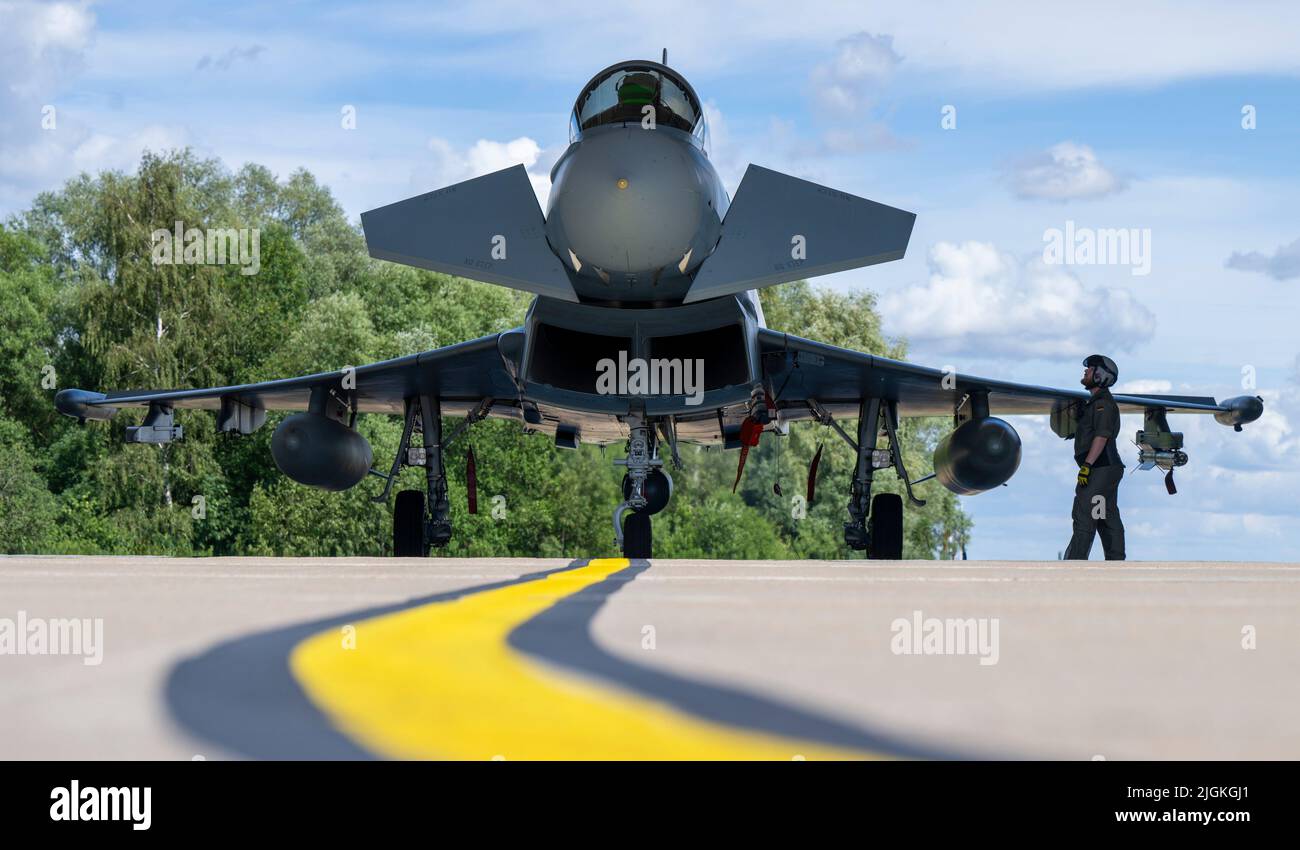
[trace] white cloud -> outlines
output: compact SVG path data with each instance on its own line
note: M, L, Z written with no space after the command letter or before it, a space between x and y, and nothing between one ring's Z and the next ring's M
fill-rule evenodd
M95 20L81 5L0 2L0 88L0 165L0 193L7 195L33 194L50 176L65 177L68 153L77 146L85 129L78 128L55 98L61 87L76 76L83 63L84 53L90 43Z
M0 2L0 19L5 20L0 32L0 79L5 83L0 88L0 101L7 107L41 96L59 81L67 78L81 66L83 53L89 43L94 24L94 17L80 4L62 3Z
M888 81L902 58L894 49L892 36L861 32L836 42L834 56L814 68L810 77L814 98L818 105L833 116L852 115L875 104L880 90Z
M94 40L95 18L83 5L62 3L48 4L0 2L0 15L6 24L0 28L0 145L0 208L27 202L38 191L50 189L79 171L96 172L108 169L133 169L145 149L158 151L187 145L190 135L182 128L153 123L111 131L91 128L82 109L64 100L63 91L78 78ZM53 109L46 119L45 108Z
M1300 277L1300 237L1286 245L1280 246L1270 255L1255 251L1244 253L1235 251L1225 262L1225 267L1237 270L1263 273L1279 281Z
M1173 389L1172 381L1159 379L1137 379L1118 383L1113 389L1115 393L1135 395L1162 394L1171 394Z
M928 351L982 357L1040 357L1048 359L1076 358L1081 352L1129 350L1152 337L1156 317L1127 290L1088 287L1061 266L1047 266L1038 258L1025 263L985 242L937 243L929 253L930 276L928 282L883 294L879 303L887 330Z
M188 135L183 129L158 125L149 125L123 136L102 132L89 132L69 153L71 163L76 170L94 173L104 170L133 170L138 163L143 152L149 150L158 153L187 146L189 140Z
M1040 154L1023 161L1010 176L1011 186L1016 195L1022 198L1061 201L1102 197L1124 189L1124 182L1100 162L1091 147L1065 140Z
M902 147L905 143L897 138L881 118L879 104L883 93L903 58L894 49L892 36L860 32L836 42L832 57L814 66L808 78L812 101L818 118L829 125L814 142L799 141L800 158L850 155L871 151Z
M439 188L500 170L518 164L524 165L540 204L545 209L550 190L549 164L553 157L544 157L545 150L531 138L521 137L505 142L480 139L467 149L460 149L441 137L434 137L428 140L428 147L434 156L431 161L417 167L415 179L429 189Z

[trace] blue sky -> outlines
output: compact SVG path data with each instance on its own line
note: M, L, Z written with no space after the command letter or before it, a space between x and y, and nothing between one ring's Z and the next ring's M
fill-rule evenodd
M80 171L133 167L142 149L188 145L231 166L256 160L284 175L305 166L331 187L349 214L522 161L544 200L549 167L567 144L567 114L581 85L600 68L624 58L668 56L709 105L714 161L731 191L751 161L919 213L905 260L820 279L825 285L877 291L888 332L909 338L912 359L976 373L1071 387L1082 355L1103 350L1119 361L1124 386L1223 397L1241 393L1245 369L1269 405L1265 418L1238 435L1205 419L1179 417L1193 462L1178 473L1181 493L1168 497L1156 473L1136 473L1120 492L1134 558L1291 559L1300 535L1300 440L1293 424L1300 411L1300 216L1295 212L1300 186L1300 7L1285 3L845 3L650 4L510 3L36 4L0 2L0 216ZM1067 448L1036 419L1014 419L1025 442L1026 460L1009 488L962 500L977 522L971 557L1053 557L1065 546L1074 467ZM1124 265L1045 266L1042 234L1069 221L1090 228L1134 228L1151 233L1151 273L1136 276ZM340 126L344 106L356 108L356 129ZM956 128L941 127L944 106L956 107ZM45 106L55 107L56 128L40 126ZM1254 107L1255 129L1241 126L1245 106Z

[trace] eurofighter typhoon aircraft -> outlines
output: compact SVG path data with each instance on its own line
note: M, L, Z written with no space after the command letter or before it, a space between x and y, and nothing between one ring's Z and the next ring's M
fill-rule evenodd
M626 558L651 556L651 516L665 508L673 490L665 459L679 467L678 445L685 442L739 449L739 464L764 433L784 437L793 421L812 420L832 426L856 453L844 534L846 545L878 559L902 557L902 498L871 492L874 472L892 467L916 503L897 437L899 416L952 416L955 428L936 447L932 477L957 494L976 494L1006 483L1020 463L1020 438L1009 423L993 414L1047 414L1059 435L1070 434L1071 409L1090 397L1083 389L1055 389L957 374L819 343L765 327L757 288L899 259L909 243L914 214L751 164L731 199L708 157L705 120L699 97L665 62L626 61L602 70L581 90L571 115L570 144L552 169L549 207L544 217L524 168L516 166L363 213L362 224L371 257L535 293L522 328L372 365L261 383L198 389L100 392L66 388L55 397L59 411L80 419L108 420L122 406L148 407L141 425L126 430L130 442L160 444L182 437L172 418L177 406L217 410L219 431L248 435L263 425L268 410L300 411L280 422L270 443L277 466L296 482L335 491L355 486L370 473L385 479L384 500L403 465L424 467L426 488L398 492L394 510L393 554L418 557L447 544L452 534L444 451L466 427L488 416L518 420L526 432L550 435L557 446L625 444L623 502L613 510L614 537ZM1122 411L1146 414L1138 439L1142 467L1171 470L1187 462L1180 434L1169 431L1168 412L1207 413L1237 430L1263 413L1260 398L1115 395ZM373 469L370 445L354 428L358 412L395 414L406 420L399 449L386 469ZM443 435L443 417L464 417L452 433ZM855 434L838 424L856 418Z

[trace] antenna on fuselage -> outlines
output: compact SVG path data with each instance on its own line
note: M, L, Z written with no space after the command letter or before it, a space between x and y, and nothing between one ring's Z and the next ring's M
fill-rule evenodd
M662 51L662 55L661 64L667 67L667 50L665 46Z

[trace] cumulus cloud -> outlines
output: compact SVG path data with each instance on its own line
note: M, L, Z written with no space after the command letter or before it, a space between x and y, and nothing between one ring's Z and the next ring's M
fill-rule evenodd
M902 58L895 50L892 35L860 32L836 42L831 57L814 66L809 75L809 91L818 118L830 125L815 139L797 139L795 147L799 158L851 155L868 151L904 148L908 143L896 137L879 114L878 102Z
M0 161L0 184L21 183L26 189L50 173L58 172L67 152L78 141L72 138L76 133L54 99L58 91L81 70L94 25L93 16L81 5L0 2L0 70L0 148L5 152Z
M1172 381L1160 379L1137 379L1118 383L1112 390L1117 393L1136 395L1163 394L1171 394L1173 390Z
M937 243L929 253L930 276L927 283L888 293L879 300L887 329L928 350L971 356L1042 357L1052 359L1074 358L1082 351L1125 351L1152 338L1156 317L1127 290L1088 287L1062 267L1046 265L1038 258L1025 262L984 242Z
M1280 246L1270 255L1255 251L1249 252L1234 252L1225 262L1225 268L1262 273L1280 281L1300 277L1300 237L1286 245Z
M114 132L89 127L82 112L63 106L62 93L77 81L94 38L95 18L82 4L57 3L51 4L0 2L0 67L0 151L0 208L27 202L35 192L48 189L77 172L133 168L144 149L160 150L184 146L191 141L185 130L155 124Z
M1078 199L1099 198L1124 189L1124 181L1100 162L1091 147L1070 141L1064 141L1039 154L1024 161L1011 172L1009 179L1012 189L1018 197L1062 202Z
M38 97L79 69L94 26L94 18L82 5L68 3L0 2L0 16L6 24L0 31L0 78L5 82L0 88L0 103L7 107Z
M133 170L145 150L159 152L187 147L193 141L184 129L160 125L148 125L136 131L123 135L94 131L87 133L70 153L71 161L77 171L95 172L106 169Z
M815 67L811 74L811 82L815 99L822 108L833 115L855 114L873 105L882 86L887 83L902 58L894 49L892 36L860 32L836 42L834 56Z
M433 137L427 143L432 155L431 161L416 170L415 181L428 189L439 188L500 170L518 164L524 165L540 204L545 208L550 192L549 170L554 158L534 140L526 136L503 142L481 139L466 149L459 148L441 137Z

